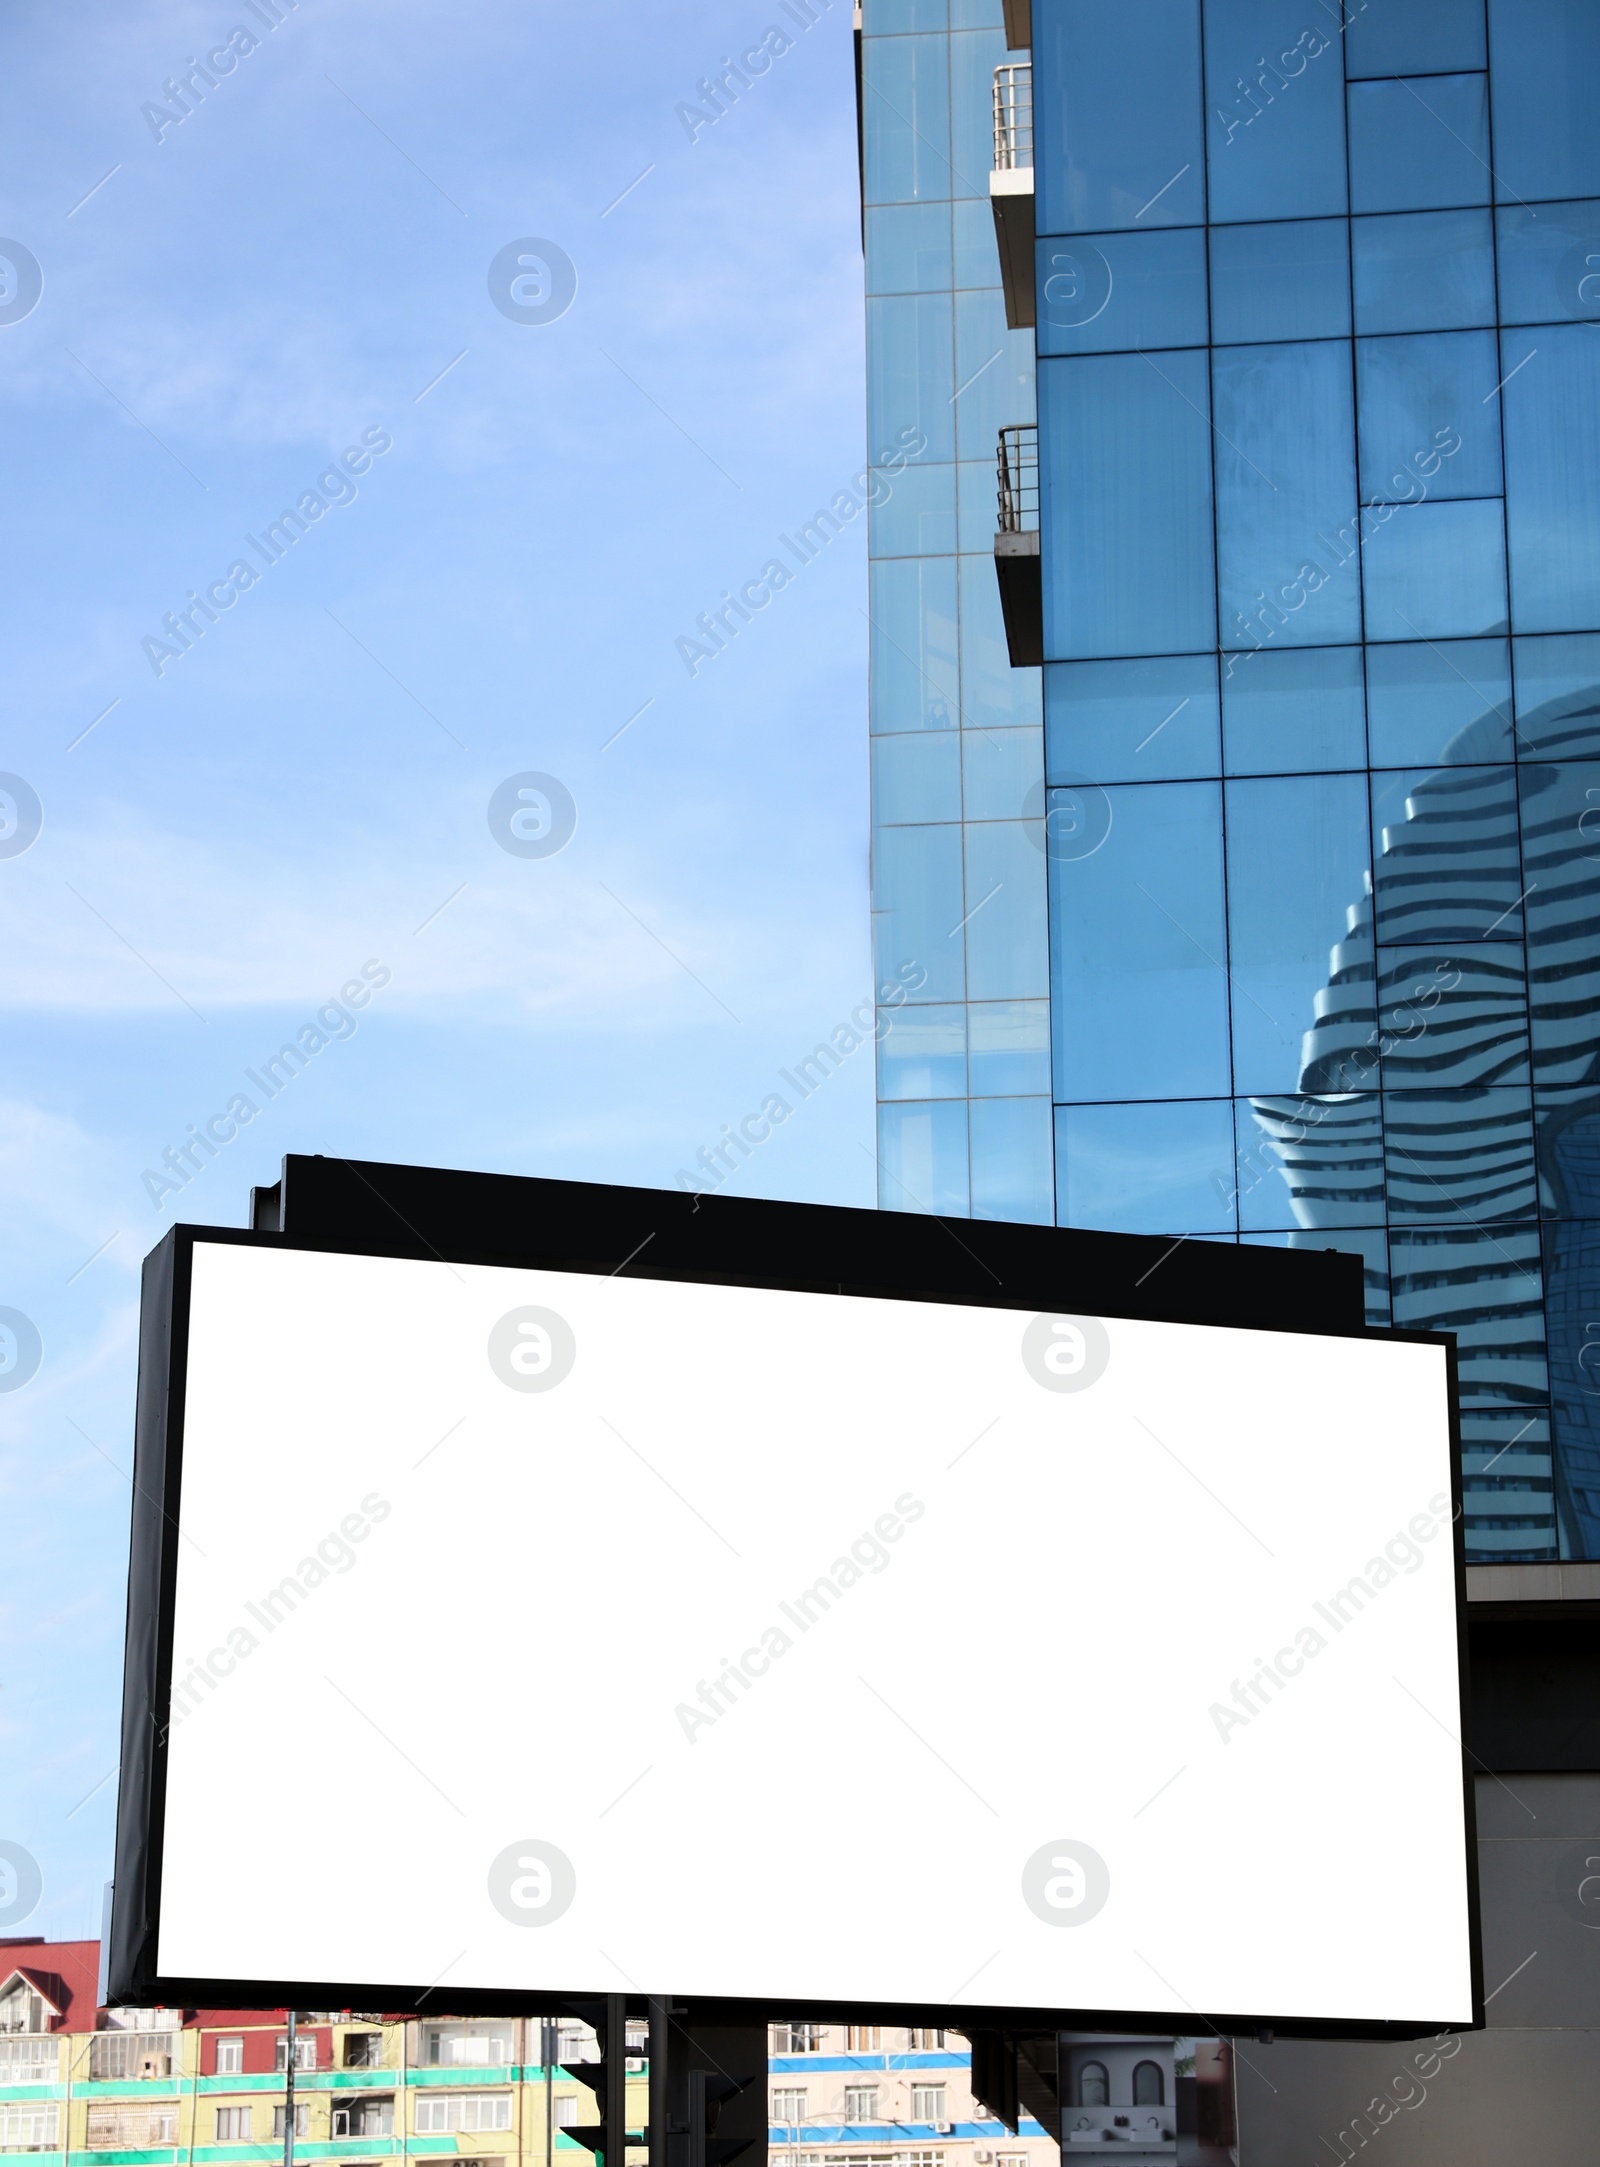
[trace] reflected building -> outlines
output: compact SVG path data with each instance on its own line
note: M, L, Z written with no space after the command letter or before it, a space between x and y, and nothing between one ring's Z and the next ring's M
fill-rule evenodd
M1600 1555L1600 509L1600 22L1591 0L1392 0L1303 11L1281 0L861 0L871 442L915 422L932 444L919 498L888 507L873 540L874 901L880 980L912 953L938 969L880 1049L882 1204L1363 1253L1374 1320L1456 1330L1462 1345L1469 1557L1485 1564ZM978 495L985 465L999 470L983 540ZM990 667L1001 638L1012 663L1009 703Z

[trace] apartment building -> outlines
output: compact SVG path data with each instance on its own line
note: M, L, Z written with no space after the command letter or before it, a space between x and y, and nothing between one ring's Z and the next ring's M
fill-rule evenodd
M42 2167L244 2167L285 2158L287 2032L284 2011L99 2007L97 2001L99 1942L54 1943L0 1938L0 2153L36 2154ZM455 2018L311 2011L300 2013L296 2039L294 2160L354 2164L377 2159L447 2159L478 2167L540 2167L566 2153L585 2160L588 2150L572 2132L598 2120L592 2094L560 2066L598 2058L589 2028L525 2018ZM646 2069L642 2054L629 2062L629 2127L643 2130L646 2114Z
M833 2025L796 2022L771 2026L769 2167L968 2167L1053 2167L1058 2149L1039 2122L1025 2115L1015 2136L973 2095L969 2044L955 2031L872 2025Z

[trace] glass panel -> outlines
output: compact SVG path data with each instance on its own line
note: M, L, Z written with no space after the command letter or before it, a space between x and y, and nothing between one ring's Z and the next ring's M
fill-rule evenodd
M921 966L928 976L919 990L929 1002L965 997L964 951L958 930L963 913L960 829L959 825L886 828L876 834L873 847L873 899L876 970L880 983L906 961Z
M865 194L868 205L948 197L953 193L948 151L950 125L948 43L944 36L865 38L862 53L865 130Z
M1486 64L1484 19L1480 0L1380 0L1349 13L1345 34L1347 74L1352 77L1437 73L1457 69L1481 70Z
M1237 1102L1237 1178L1240 1225L1256 1229L1381 1227L1384 1217L1382 1127L1379 1095L1374 1093L1328 1096L1274 1095Z
M1468 1086L1527 1084L1529 1077L1524 948L1519 943L1483 942L1381 950L1379 983L1384 1087L1456 1089Z
M871 295L938 291L952 284L950 207L936 202L871 208L865 214L866 291Z
M884 1103L877 1108L882 1209L962 1216L968 1215L967 1108L964 1099L916 1103Z
M1051 782L1134 782L1214 776L1219 772L1217 665L1212 656L1183 656L1124 661L1051 664L1044 672L1048 777Z
M1600 920L1600 760L1546 765L1524 762L1520 776L1521 820L1529 954L1529 995L1536 1079L1542 1083L1592 1081L1600 1072L1600 947L1594 932Z
M1476 1227L1509 1219L1527 1219L1535 1216L1537 1200L1534 1168L1530 1093L1524 1088L1384 1092L1386 1174L1389 1222L1457 1222Z
M1082 836L1088 855L1067 857L1071 839L1050 855L1055 1075L1058 1095L1074 1099L1227 1096L1229 1071L1220 784L1196 782L1120 788L1100 795L1111 818L1109 830L1090 828Z
M883 1099L964 1098L966 1091L966 1011L962 1006L904 1005L881 1011L880 1022L885 1028L878 1049L878 1096Z
M1563 1220L1545 1229L1545 1257L1550 1379L1555 1437L1559 1448L1564 1510L1573 1538L1568 1553L1592 1558L1600 1555L1600 1366L1600 1332L1600 1214L1591 1218Z
M1030 811L1037 817L1044 755L1042 730L1036 727L993 730L966 730L962 735L964 815L968 821L1017 821Z
M1377 925L1379 944L1449 943L1497 935L1501 940L1522 938L1520 903L1523 885L1516 818L1515 769L1508 767L1442 767L1427 771L1377 772L1372 776Z
M1503 640L1372 647L1367 654L1370 747L1372 765L1382 767L1433 761L1455 763L1508 761L1513 756L1509 644Z
M970 1093L975 1097L1051 1093L1049 1013L1048 1001L975 1003L968 1011Z
M1263 774L1364 768L1367 756L1360 648L1252 650L1228 658L1222 681L1223 723L1226 770L1229 774Z
M948 23L947 0L864 0L864 34L869 36L920 31L944 30Z
M1037 231L1064 234L1143 226L1196 225L1205 218L1200 116L1202 101L1198 0L1120 0L1116 8L1040 7L1033 22L1033 89L1036 119Z
M962 802L959 733L918 730L877 736L872 743L872 804L875 821L882 826L961 820Z
M1053 355L1204 345L1208 335L1205 240L1202 228L1175 228L1070 239L1044 239L1037 245L1038 352Z
M1391 1322L1387 1236L1382 1229L1308 1232L1241 1234L1242 1245L1328 1250L1359 1255L1363 1258L1367 1325L1375 1329L1388 1328Z
M1594 123L1600 107L1600 13L1589 0L1489 0L1490 64L1493 76L1497 195L1515 201L1600 194L1600 134Z
M1368 538L1362 555L1368 640L1398 640L1498 634L1507 630L1505 591L1505 520L1500 499L1379 506L1365 517Z
M1489 211L1468 209L1357 219L1352 222L1353 284L1356 331L1362 335L1489 326L1495 322L1495 260Z
M1499 247L1500 317L1503 324L1527 324L1567 320L1600 321L1600 200L1569 203L1511 206L1495 213Z
M899 559L870 566L871 655L870 712L874 732L955 728L959 701L957 653L957 576L955 559L950 557L930 560Z
M1586 324L1503 334L1501 344L1502 393L1507 469L1507 511L1517 629L1528 633L1591 629L1600 624L1600 508L1593 479L1600 470L1600 337Z
M970 999L981 1000L1047 997L1049 990L1047 887L1041 824L1013 821L970 824L965 828L967 982Z
M1046 1225L1054 1223L1051 1102L1045 1097L975 1100L970 1104L972 1217Z
M1036 669L1011 667L992 555L960 559L962 719L969 729L1031 724L1037 726L1041 718L1041 672Z
M964 459L987 458L993 467L1000 428L1035 419L1033 334L1008 330L1000 290L964 292L955 301L955 375L954 404L959 455Z
M1341 342L1230 348L1214 355L1218 557L1223 645L1232 648L1259 645L1264 638L1286 645L1334 644L1360 637L1360 597L1353 552L1343 567L1326 538L1351 521L1357 503L1349 351Z
M1519 1404L1504 1408L1480 1407L1463 1414L1461 1429L1465 1544L1468 1564L1553 1557L1557 1550L1550 1416L1543 1410L1528 1412ZM1551 1347L1551 1369L1555 1368L1555 1347Z
M992 86L995 67L1006 60L1007 48L1003 31L977 30L952 36L950 46L952 167L954 195L988 201L988 178L993 158Z
M1216 641L1206 354L1186 351L1152 356L1096 357L1040 362L1041 525L1053 542L1044 557L1045 653L1055 659L1206 650Z
M987 200L957 199L952 206L954 262L954 283L957 289L996 287L1001 283L992 210Z
M866 301L869 445L887 447L904 428L923 438L922 460L947 461L955 457L952 298L943 295L881 296Z
M1343 1042L1369 1040L1375 1018L1370 953L1364 944L1354 960L1341 947L1353 909L1364 894L1370 859L1366 778L1351 774L1230 782L1226 790L1229 939L1234 1089L1239 1092L1293 1091L1304 1086L1303 1062L1317 1059L1322 1049L1312 1028L1334 1010Z
M1210 218L1219 221L1342 214L1346 209L1343 77L1336 9L1331 23L1308 27L1300 0L1206 0L1205 33L1208 116L1207 140Z
M1226 1100L1164 1103L1058 1106L1055 1123L1057 1220L1062 1225L1145 1234L1225 1234L1234 1231L1231 1108Z
M1492 330L1359 340L1356 347L1362 496L1367 503L1500 496L1502 489L1500 423L1494 397L1498 380L1498 342Z
M1499 1225L1479 1231L1458 1214L1440 1226L1392 1229L1390 1243L1393 1315L1396 1328L1448 1330L1457 1334L1462 1403L1519 1403L1530 1413L1547 1397L1538 1231Z
M1541 1215L1553 1219L1579 1219L1600 1223L1600 1088L1593 1080L1580 1085L1537 1089L1533 1097L1539 1170ZM1598 1345L1583 1367L1596 1373L1586 1379L1596 1398L1600 1400L1600 1349ZM1588 1335L1600 1342L1600 1308L1597 1304Z
M997 474L995 457L960 461L957 466L958 514L958 547L963 554L975 555L991 551L997 527Z
M896 475L881 467L872 470L878 499L869 512L869 552L875 557L939 555L953 553L956 546L955 465L943 463L930 465L910 464Z
M1519 752L1524 758L1539 755L1568 758L1600 751L1600 634L1517 639L1513 642ZM1593 835L1600 821L1585 820L1586 831Z
M1212 337L1219 344L1348 336L1351 327L1347 222L1341 219L1215 227L1210 234Z
M1357 213L1435 209L1487 203L1490 199L1487 86L1481 73L1355 83L1349 89L1351 209Z

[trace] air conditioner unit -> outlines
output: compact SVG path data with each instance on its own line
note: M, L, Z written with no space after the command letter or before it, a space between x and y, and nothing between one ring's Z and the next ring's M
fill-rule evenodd
M139 2065L138 2074L141 2079L167 2078L171 2073L171 2055L166 2053L151 2053L141 2057Z
M953 2132L953 2125L948 2122L941 2122L934 2125L936 2134L942 2136L950 2136Z
M972 2156L974 2161L981 2167L987 2167L987 2163L992 2162L994 2155L992 2150L988 2149L975 2148Z

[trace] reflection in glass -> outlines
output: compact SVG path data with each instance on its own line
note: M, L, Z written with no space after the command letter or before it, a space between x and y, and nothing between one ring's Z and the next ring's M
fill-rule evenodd
M1438 212L1359 218L1352 222L1352 267L1355 325L1358 335L1443 330L1494 325L1495 319L1495 260L1489 210L1463 209Z
M962 1097L966 1091L965 1009L959 1005L906 1005L882 1011L879 1024L884 1030L878 1046L878 1095L884 1099L922 1099Z
M1569 759L1600 752L1600 634L1518 638L1513 644L1516 690L1518 748L1521 755Z
M1508 479L1507 518L1517 629L1527 633L1572 631L1600 626L1600 518L1596 515L1594 475L1600 468L1600 335L1588 324L1564 324L1502 335L1503 409Z
M1049 1014L1047 1000L974 1003L969 1009L969 1090L973 1097L1049 1094L1051 1088Z
M1455 1087L1529 1082L1527 1004L1523 948L1516 943L1481 940L1464 944L1382 949L1379 956L1380 1049L1383 1087Z
M957 584L955 560L905 558L872 564L869 579L869 607L872 627L870 697L872 726L875 732L955 729L959 702L957 647Z
M1519 772L1523 873L1527 885L1528 994L1535 1080L1542 1084L1591 1082L1600 1077L1600 900L1600 761L1547 764L1524 761Z
M1388 945L1522 937L1521 903L1523 890L1517 821L1516 770L1509 766L1462 766L1439 768L1426 773L1377 772L1372 776L1374 833L1378 854L1374 872L1379 942ZM1460 757L1476 750L1469 731L1459 738ZM1499 739L1499 718L1486 717L1485 733Z
M1488 1088L1460 1090L1402 1091L1386 1089L1384 1096L1386 1180L1390 1229L1400 1222L1456 1222L1476 1230L1499 1221L1531 1219L1536 1215L1537 1196L1533 1154L1531 1098L1527 1089Z
M950 128L948 42L943 35L869 38L863 41L864 191L867 205L949 198L953 191L948 149Z

